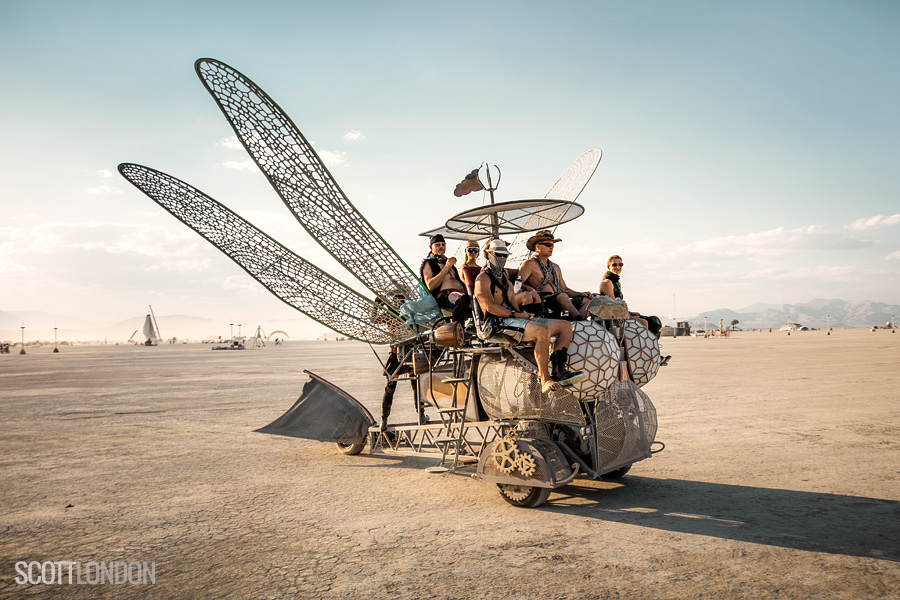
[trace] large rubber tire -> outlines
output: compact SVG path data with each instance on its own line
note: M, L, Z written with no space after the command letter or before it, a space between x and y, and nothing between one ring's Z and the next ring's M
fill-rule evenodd
M552 490L551 488L535 487L520 485L497 484L501 495L507 502L517 507L530 508L536 507L546 502L549 497Z
M604 479L618 479L622 477L630 471L631 465L626 466L621 468L607 473L601 476Z
M365 447L365 442L358 443L335 443L339 451L346 455L356 455L360 454Z

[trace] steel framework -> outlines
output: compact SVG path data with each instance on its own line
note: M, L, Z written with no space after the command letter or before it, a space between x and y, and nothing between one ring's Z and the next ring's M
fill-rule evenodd
M409 333L408 329L382 305L369 300L283 246L220 203L188 184L162 172L136 164L124 163L117 168L124 177L179 220L193 229L233 260L278 298L322 324L349 337L377 344L386 344Z
M419 299L418 278L393 249L350 202L304 136L279 106L258 86L242 74L220 61L204 58L196 61L195 70L245 147L282 199L309 234L353 275L384 301L390 303L394 295L401 294L407 299Z

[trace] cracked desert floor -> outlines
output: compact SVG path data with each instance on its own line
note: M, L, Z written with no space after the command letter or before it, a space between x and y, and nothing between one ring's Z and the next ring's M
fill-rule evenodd
M252 433L290 408L311 370L354 395L377 416L384 379L369 346L351 342L291 342L282 347L213 352L208 345L64 347L55 355L48 346L0 356L0 598L216 598L469 599L900 598L900 335L879 329L794 332L741 332L728 339L664 338L661 347L674 358L644 390L656 405L663 452L637 464L621 482L582 480L556 490L539 509L519 509L504 502L495 487L463 474L428 474L433 459L341 455L332 444ZM152 585L16 584L16 561L72 561L154 561L157 581ZM402 383L395 398L394 419L412 418L412 394Z

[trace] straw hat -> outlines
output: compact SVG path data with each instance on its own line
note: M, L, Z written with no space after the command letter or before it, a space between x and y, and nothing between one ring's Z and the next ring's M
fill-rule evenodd
M526 243L526 246L529 251L535 251L535 247L538 243L547 242L557 243L563 240L554 237L550 230L542 230L535 235L529 238Z

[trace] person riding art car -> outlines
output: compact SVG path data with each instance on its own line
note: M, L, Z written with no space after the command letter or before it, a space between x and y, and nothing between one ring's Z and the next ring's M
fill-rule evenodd
M493 262L476 277L474 290L465 285L471 311L454 315L460 295L446 315L427 285L353 206L296 125L261 88L237 70L215 59L197 59L194 69L244 146L303 228L371 293L361 294L288 249L197 188L160 171L132 163L120 163L118 172L138 189L213 244L281 300L343 336L389 348L382 367L391 401L398 381L410 381L416 410L415 422L391 423L385 403L380 424L363 404L336 385L311 372L299 398L283 415L256 431L335 443L344 454L368 452L431 458L430 472L474 473L477 478L497 485L502 498L515 506L534 507L548 500L551 492L582 475L593 479L623 476L633 464L658 453L656 409L641 388L656 376L660 363L658 339L632 318L624 301L598 295L583 299L577 321L550 319L544 324L522 312L509 290L502 263L504 249L519 261L533 232L554 229L583 214L584 207L575 202L601 160L600 150L585 151L540 199L494 202L500 171L488 164L471 171L456 189L457 197L480 191L490 202L453 215L441 226L423 234L431 240L496 240L491 244ZM433 249L439 271L430 265L431 280L446 267ZM500 238L514 238L507 248Z

